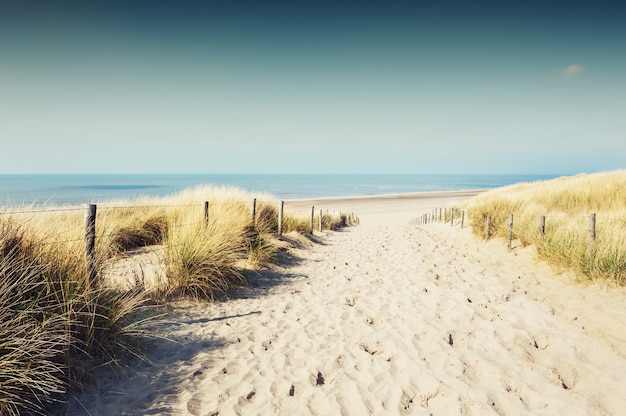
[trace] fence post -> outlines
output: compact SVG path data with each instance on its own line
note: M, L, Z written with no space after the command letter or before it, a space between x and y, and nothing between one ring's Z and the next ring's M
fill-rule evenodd
M209 221L209 203L210 202L206 201L204 203L204 217L205 225L208 225Z
M462 213L461 222L461 229L463 229L464 225L465 212L463 209Z
M257 202L256 198L253 198L252 202L251 211L251 221L253 227L256 223L256 202Z
M442 208L439 208L439 222L441 222L442 218Z
M539 238L542 239L543 239L545 235L545 231L546 217L542 215L542 216L539 217Z
M451 221L451 226L455 225L454 224L454 208L452 207L450 211Z
M284 205L284 201L281 200L279 204L278 215L278 237L282 236L283 230L283 219Z
M324 210L320 209L319 218L319 231L322 232L323 228L323 211Z
M96 210L96 204L86 204L84 212L85 222L85 254L86 266L90 287L94 290L97 286L97 272L96 268L95 245Z
M491 218L489 214L486 215L485 230L485 239L486 241L489 240L490 234L490 228Z
M512 239L513 219L513 214L509 214L508 221L508 249L511 249L512 247Z
M310 225L311 233L312 235L314 232L314 220L315 208L316 207L312 206L311 213Z
M593 245L594 242L596 238L596 214L592 212L589 216L588 237L588 242L589 246Z

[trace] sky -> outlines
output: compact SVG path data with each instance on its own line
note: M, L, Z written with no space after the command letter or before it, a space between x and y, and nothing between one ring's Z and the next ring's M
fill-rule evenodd
M259 2L111 1L107 2L0 0L0 174L35 173L421 173L570 174L626 168L626 7L617 2L503 2L418 1L354 2Z

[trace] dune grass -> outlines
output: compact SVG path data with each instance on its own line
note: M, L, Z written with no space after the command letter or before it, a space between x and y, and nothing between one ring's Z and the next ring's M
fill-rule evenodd
M541 258L555 265L576 271L582 276L592 279L607 279L626 285L626 170L590 174L585 174L532 183L523 183L500 188L478 195L459 208L468 211L474 233L480 238L484 238L486 214L491 216L490 235L506 239L508 231L508 214L514 214L514 237L523 245L534 245ZM588 245L588 226L590 213L596 213L596 241ZM539 216L546 216L545 236L541 238L539 233Z
M111 201L98 205L96 224L96 270L102 276L105 264L122 260L136 248L153 247L162 259L165 278L161 285L146 291L142 285L127 291L102 281L95 288L89 283L85 254L83 208L55 209L46 207L20 212L0 212L0 415L45 414L48 406L84 380L90 367L104 363L113 363L126 354L138 354L142 339L150 336L150 315L144 320L139 319L155 300L163 301L172 296L192 296L210 299L245 281L243 269L266 267L277 259L278 201L268 195L253 195L235 188L204 186L185 190L179 194L160 198L145 198L133 201ZM283 232L310 232L310 219L285 214ZM323 215L326 230L347 225L347 219ZM257 199L256 219L252 223L251 202L253 197ZM208 219L204 211L205 201L209 202Z
M145 297L139 293L116 291L89 287L84 265L66 243L41 245L29 228L22 228L13 220L2 219L0 229L0 414L44 414L47 405L56 400L72 386L80 383L92 363L112 362L131 349L131 345L142 331L131 318L144 307Z

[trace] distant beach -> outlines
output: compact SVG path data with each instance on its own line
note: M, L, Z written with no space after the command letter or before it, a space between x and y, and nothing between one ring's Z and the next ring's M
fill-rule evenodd
M162 196L174 194L186 188L207 184L238 187L251 192L266 192L284 200L310 198L377 195L437 191L450 191L495 188L515 183L550 179L561 175L429 175L395 174L257 174L68 174L0 175L0 206L16 206L36 204L65 205L106 201L114 199L134 199L144 196Z

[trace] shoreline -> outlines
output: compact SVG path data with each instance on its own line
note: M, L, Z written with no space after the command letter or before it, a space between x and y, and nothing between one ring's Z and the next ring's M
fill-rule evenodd
M239 188L250 193L268 193L279 199L311 199L341 198L345 196L358 198L403 193L426 193L442 191L461 191L477 189L492 189L517 183L541 181L563 175L527 174L369 174L303 174L299 175L279 174L184 174L177 175L163 174L117 174L101 175L79 174L51 175L0 175L0 204L3 208L27 205L68 205L105 202L111 200L131 200L148 197L169 197L191 188L207 186Z

